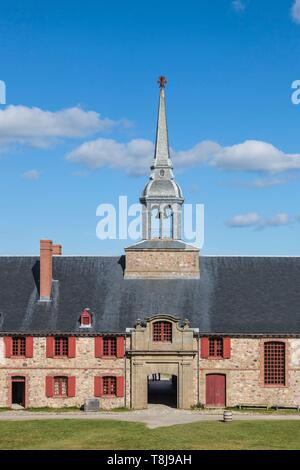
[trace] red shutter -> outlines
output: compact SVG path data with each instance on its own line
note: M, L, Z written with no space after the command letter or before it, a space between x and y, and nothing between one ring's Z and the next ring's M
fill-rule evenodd
M46 337L46 357L49 358L53 358L54 356L54 337L48 336L50 337Z
M231 356L231 342L229 337L224 337L223 340L223 358L225 359L229 359Z
M95 337L95 357L97 358L101 358L103 355L103 337L99 336L101 337Z
M125 349L124 347L125 345L124 337L122 336L118 337L117 338L117 356L118 358L122 358L124 357Z
M116 396L119 397L124 397L124 376L119 376L121 377L117 377L116 382Z
M54 378L51 376L46 376L45 386L46 388L46 396L49 397L53 397L54 382Z
M76 393L76 378L73 376L69 377L68 378L68 397L75 397Z
M209 338L207 337L202 337L201 340L201 358L203 358L204 359L209 357Z
M30 337L26 337L26 348L25 356L28 358L32 358L33 356L33 337L29 336Z
M102 397L103 395L103 377L97 376L95 377L94 378L94 396L97 397Z
M4 337L5 351L5 356L6 358L10 358L12 355L12 339L13 338L5 336L7 337Z
M73 358L76 357L76 338L74 337L69 337L68 340L68 356L69 358Z

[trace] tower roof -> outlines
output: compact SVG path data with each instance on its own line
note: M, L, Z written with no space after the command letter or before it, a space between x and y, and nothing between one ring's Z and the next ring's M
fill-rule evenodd
M158 81L160 89L159 102L158 115L156 135L155 151L153 164L152 168L173 168L173 166L170 158L168 137L168 133L166 115L165 92L165 87L166 81L165 77L161 76Z

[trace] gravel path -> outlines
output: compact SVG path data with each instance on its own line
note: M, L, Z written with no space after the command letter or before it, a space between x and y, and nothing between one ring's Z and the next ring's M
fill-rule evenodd
M124 412L100 412L96 413L74 412L51 413L51 412L31 412L24 410L0 412L0 421L10 420L14 421L37 420L63 420L70 419L113 420L135 422L140 422L145 424L150 428L160 427L204 421L221 421L223 417L223 412L218 410L211 410L213 411L203 410L198 411L174 409L163 405L149 405L149 408L145 410L139 410ZM233 412L233 420L300 420L300 415L288 414L266 414L244 413Z

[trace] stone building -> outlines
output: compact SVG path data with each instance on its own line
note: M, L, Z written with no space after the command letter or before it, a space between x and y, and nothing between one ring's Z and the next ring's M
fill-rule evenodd
M117 257L91 256L62 256L61 247L48 240L41 240L39 257L0 257L0 407L9 407L16 404L26 407L46 407L81 406L87 398L98 397L102 408L125 407L137 409L146 408L151 401L163 402L168 395L174 406L187 409L196 404L207 406L263 405L293 407L300 407L300 257L213 257L199 256L198 249L181 240L183 192L174 178L169 150L165 106L165 80L161 76L158 120L155 152L150 178L140 198L143 208L143 240L125 250L125 256Z

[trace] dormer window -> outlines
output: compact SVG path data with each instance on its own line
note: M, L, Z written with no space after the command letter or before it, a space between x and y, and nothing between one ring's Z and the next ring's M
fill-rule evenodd
M89 309L84 309L81 314L80 317L80 327L84 327L87 328L91 327L92 321L92 317L90 312Z
M167 321L160 321L153 323L153 341L156 342L172 342L172 323L171 323Z

